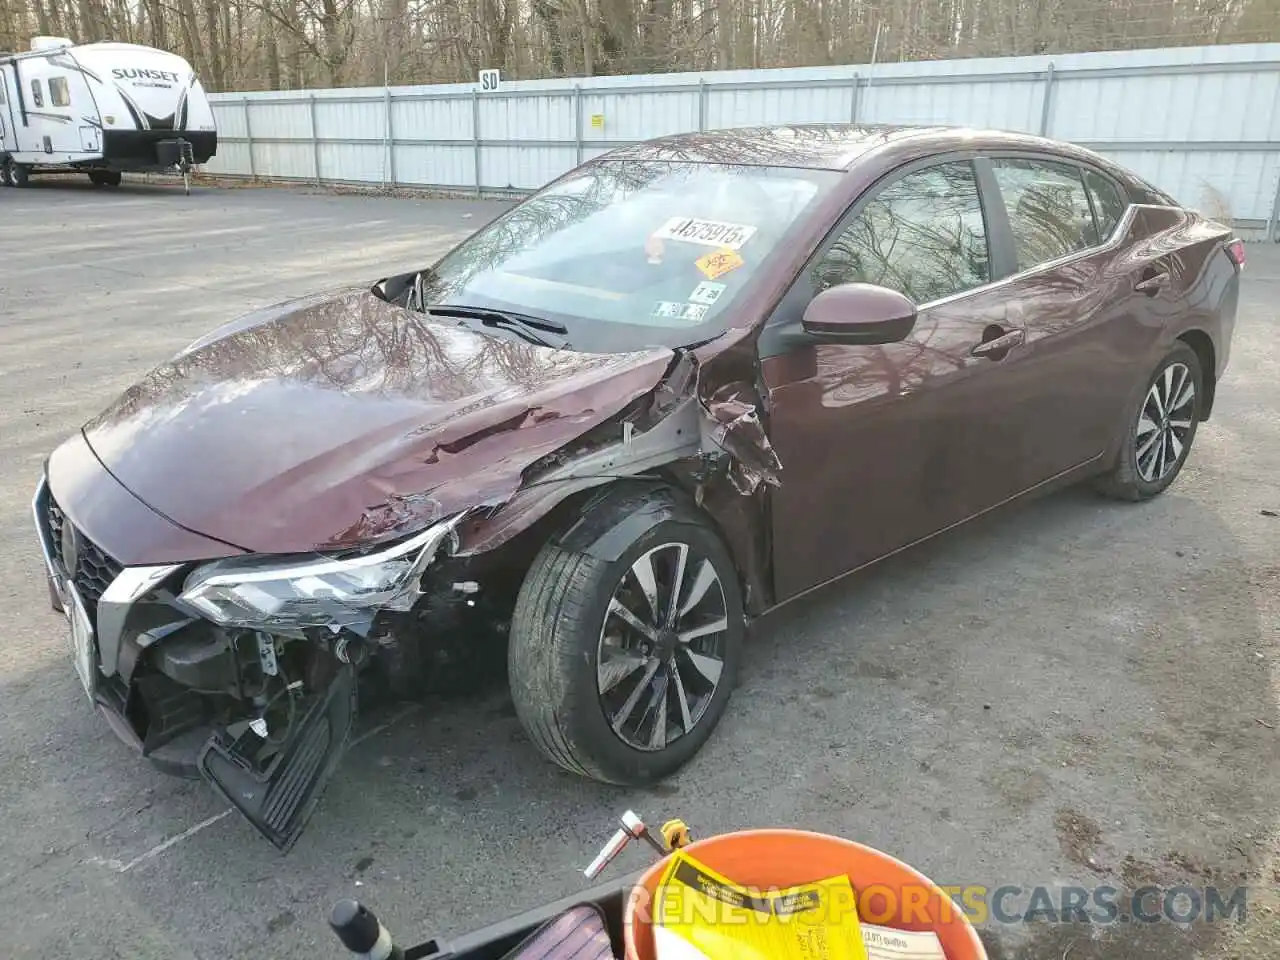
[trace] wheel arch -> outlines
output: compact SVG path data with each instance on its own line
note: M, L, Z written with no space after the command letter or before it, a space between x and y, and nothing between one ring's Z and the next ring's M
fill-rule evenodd
M753 616L766 610L771 601L763 536L764 520L756 496L742 496L726 484L711 483L699 497L697 480L665 471L654 475L621 478L568 495L537 520L495 549L479 553L523 576L544 544L550 542L563 549L613 561L648 530L667 519L697 517L718 536L732 558L747 612Z
M1216 393L1217 380L1216 373L1216 351L1211 337L1205 332L1197 328L1186 331L1179 335L1177 340L1187 344L1196 354L1202 369L1202 384L1204 396L1200 421L1207 421L1210 417Z

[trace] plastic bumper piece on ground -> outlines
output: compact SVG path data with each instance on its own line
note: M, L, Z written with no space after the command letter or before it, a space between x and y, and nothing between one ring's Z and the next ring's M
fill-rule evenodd
M259 770L249 756L259 744L257 734L250 728L235 738L223 730L214 733L202 750L197 764L202 775L273 845L286 852L298 837L343 754L356 716L357 686L354 668L347 664L339 670L323 696L318 697L264 769Z

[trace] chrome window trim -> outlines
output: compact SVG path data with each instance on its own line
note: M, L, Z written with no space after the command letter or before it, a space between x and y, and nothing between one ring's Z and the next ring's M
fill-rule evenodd
M922 311L951 303L964 298L994 291L1001 287L1033 276L1039 273L1056 269L1082 259L1115 249L1119 246L1139 211L1148 209L1161 210L1178 210L1182 208L1155 204L1138 204L1130 203L1107 241L1034 266L980 286L918 305L917 310Z
M887 174L866 190L850 207L864 203L901 177L910 173L949 163L966 163L991 162L1003 159L1036 161L1067 166L1094 173L1114 185L1122 197L1126 195L1123 184L1104 168L1088 160L1035 149L997 148L945 151L930 158L919 158ZM965 298L997 290L1005 285L1031 277L1038 273L1059 268L1086 257L1110 251L1118 247L1140 211L1145 209L1164 210L1182 210L1180 206L1161 204L1139 204L1130 202L1105 241L972 288L917 305L918 312L947 305ZM803 265L797 277L825 252L829 240L849 213L847 209L834 223L814 252L814 256ZM981 199L985 219L987 200ZM979 196L982 197L982 185L978 177ZM1081 177L1082 189L1089 190ZM779 305L774 303L770 316Z

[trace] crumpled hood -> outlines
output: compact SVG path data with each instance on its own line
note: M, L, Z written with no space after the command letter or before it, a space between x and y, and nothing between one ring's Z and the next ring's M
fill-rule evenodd
M287 553L331 549L388 539L470 506L505 501L519 488L522 470L612 416L659 384L674 355L665 347L625 354L595 355L542 347L501 336L490 336L395 307L362 288L271 307L229 325L155 369L83 429L85 438L106 468L137 497L181 526L254 552Z

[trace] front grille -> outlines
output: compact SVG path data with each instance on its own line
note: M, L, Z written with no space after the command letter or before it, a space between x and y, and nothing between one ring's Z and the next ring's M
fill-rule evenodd
M48 523L53 555L58 565L71 576L78 592L91 614L106 588L122 570L123 566L85 536L81 531L73 529L75 537L76 555L75 570L68 569L64 546L64 531L70 522L50 494L48 498Z

